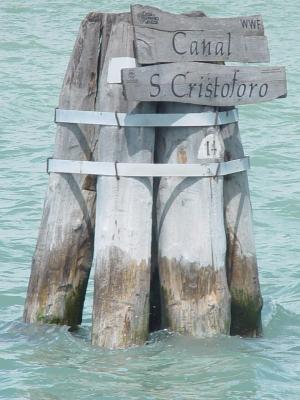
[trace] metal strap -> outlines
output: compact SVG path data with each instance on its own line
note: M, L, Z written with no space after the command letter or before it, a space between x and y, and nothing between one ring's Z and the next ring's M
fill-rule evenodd
M109 112L103 112L85 111L73 110L55 109L55 123L62 123L89 124L113 126L150 127L200 127L229 124L238 121L238 110L236 109L216 113L214 112L193 113L157 114L132 114Z
M219 163L193 164L161 164L139 163L117 163L117 175L129 177L160 177L164 176L169 177L209 177L222 176L247 170L250 168L249 157ZM116 164L112 162L76 161L70 160L48 159L48 172L98 175L107 176L116 176Z

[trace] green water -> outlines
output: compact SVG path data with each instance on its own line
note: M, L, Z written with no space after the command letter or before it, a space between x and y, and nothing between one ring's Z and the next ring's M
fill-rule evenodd
M46 158L52 154L54 139L53 109L57 104L60 87L81 19L91 10L119 11L127 9L129 3L125 1L98 2L89 0L1 0L0 7L0 144L0 219L0 399L122 399L126 400L241 399L277 399L298 400L300 396L300 180L299 76L300 54L299 6L297 0L279 1L238 0L167 2L157 1L150 3L176 12L201 9L211 16L225 16L263 14L273 65L286 65L288 73L288 98L267 103L240 107L240 127L245 151L251 156L252 168L249 174L255 223L255 234L264 302L263 319L264 335L262 339L243 339L236 337L202 340L190 339L163 332L153 335L146 346L125 351L104 351L90 345L92 282L89 286L83 325L78 333L70 334L66 327L24 325L21 319L26 291L48 177L44 172Z

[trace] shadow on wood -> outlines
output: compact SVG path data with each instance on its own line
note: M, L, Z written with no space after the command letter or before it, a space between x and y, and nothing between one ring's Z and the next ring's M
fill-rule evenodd
M94 252L95 279L92 333L92 343L107 348L122 348L145 343L150 329L170 328L175 331L194 336L209 336L217 334L237 334L245 336L259 336L261 332L261 315L262 299L260 291L253 233L251 206L246 172L223 176L189 178L167 177L153 180L149 178L118 177L117 162L134 163L161 163L182 164L227 161L244 157L237 123L216 127L158 128L151 128L64 124L58 125L55 146L54 157L60 159L103 161L116 162L116 177L99 176L96 181L93 177L84 175L51 174L36 248L34 256L24 313L24 321L65 324L73 327L81 323L84 299ZM133 57L133 30L129 13L115 14L90 13L82 23L65 77L59 103L61 109L89 110L125 113L198 113L216 110L209 106L173 103L140 103L125 100L122 84L107 83L108 64L112 57ZM162 13L162 18L169 24L171 13ZM188 21L187 16L178 19L184 24ZM188 14L194 17L204 15L199 12ZM256 33L263 35L263 24ZM132 10L141 10L140 5ZM193 18L193 24L200 22Z
M263 303L260 288L253 230L253 223L247 172L236 173L225 177L224 186L225 219L226 223L227 239L227 271L229 286L232 298L232 312L231 335L237 335L254 337L260 336L262 332L261 325L261 311ZM223 127L222 132L226 151L225 156L227 160L243 157L244 153L239 133L238 124L230 124Z
M226 246L226 241L223 217L223 178L178 178L161 178L159 187L157 203L158 233L158 258L160 281L162 292L162 310L163 326L172 330L182 333L195 336L209 336L222 333L229 334L230 324L230 297L227 284L225 264ZM197 163L222 159L222 149L213 155L209 151L211 144L210 138L214 138L213 144L221 139L217 131L211 132L211 128L164 128L158 129L156 148L159 163ZM207 107L168 103L159 105L159 112L203 112L211 109ZM203 146L208 152L205 156Z

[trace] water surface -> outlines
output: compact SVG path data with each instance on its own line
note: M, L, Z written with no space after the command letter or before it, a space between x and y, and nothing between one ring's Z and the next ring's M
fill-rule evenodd
M245 151L251 156L252 168L249 174L255 224L255 232L262 290L265 303L263 313L264 338L255 340L235 337L201 340L185 338L165 332L153 335L146 346L124 351L104 351L90 345L92 282L89 286L83 325L78 333L72 335L66 327L24 325L21 318L48 177L44 172L46 158L52 154L54 139L53 108L57 106L60 87L81 19L91 10L118 11L128 9L128 1L12 0L1 0L0 9L1 40L0 45L0 159L1 163L0 186L0 313L0 399L120 399L133 400L160 399L167 400L200 399L229 400L246 399L281 399L298 400L300 396L300 198L299 173L300 169L299 112L299 6L297 0L289 0L285 2L238 0L169 2L155 1L150 3L175 12L196 10L200 7L210 16L263 15L270 48L272 65L286 65L288 73L288 98L267 103L240 107L240 128Z

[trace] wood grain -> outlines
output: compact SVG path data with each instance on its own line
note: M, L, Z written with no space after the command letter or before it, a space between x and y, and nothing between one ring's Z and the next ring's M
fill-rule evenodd
M192 30L161 31L145 27L137 27L135 29L135 44L137 60L141 64L153 64L163 62L176 62L199 61L213 62L214 61L235 61L247 63L252 62L269 62L270 58L268 48L267 38L264 36L243 36L229 32L206 30L190 31Z
M231 334L236 335L252 337L260 336L262 331L261 318L261 312L263 301L260 289L258 267L255 246L253 227L252 211L248 181L247 171L230 175L224 177L224 203L225 221L227 241L227 276L232 299L231 314ZM222 126L222 135L225 146L225 160L230 160L245 156L239 132L238 122Z
M137 68L122 69L122 76L125 95L128 100L147 101L168 101L197 104L201 105L228 106L243 104L248 104L267 101L286 96L287 92L285 67L241 67L189 62L178 63L162 64Z
M131 6L132 21L134 26L144 26L164 31L185 30L200 30L204 29L209 30L217 30L235 33L240 35L251 36L264 36L264 27L262 17L259 15L234 17L235 18L212 18L206 17L198 18L198 16L191 16L175 14L163 11L155 7L138 5Z
M95 188L88 184L89 179L83 175L51 174L50 176L36 248L33 259L30 279L25 306L24 315L25 322L39 322L65 324L73 326L81 323L83 306L93 253L93 246L95 210ZM98 65L100 54L100 40L103 24L104 14L91 13L82 22L65 76L59 102L59 108L85 110L94 110L97 93ZM58 125L55 143L54 157L78 160L91 160L95 143L94 126L62 124Z
M149 314L149 300L151 260L152 200L152 179L148 178L103 177L97 178L97 204L94 253L95 273L92 333L92 344L108 348L122 348L144 343L148 336ZM96 106L103 111L114 111L126 113L155 113L155 104L151 103L138 105L134 102L128 102L123 96L121 84L111 84L107 82L107 75L109 62L112 57L133 56L133 29L129 23L129 18L123 22L116 18L109 40L102 72L99 83L99 95ZM151 163L153 159L155 132L154 128L103 126L96 129L99 138L97 160L102 161L140 163Z
M163 327L185 334L195 336L209 336L222 333L228 335L230 327L230 295L228 290L225 265L226 241L223 213L223 178L173 178L160 178L157 202L157 222L158 260L162 299L162 307ZM196 127L198 128L161 128L157 130L157 146L156 150L158 162L183 164L221 160L224 153L224 146L217 130L210 128ZM197 112L210 111L208 107L171 103L160 103L159 112Z

